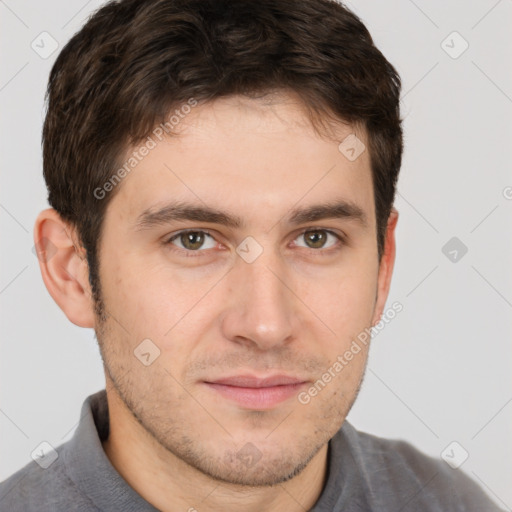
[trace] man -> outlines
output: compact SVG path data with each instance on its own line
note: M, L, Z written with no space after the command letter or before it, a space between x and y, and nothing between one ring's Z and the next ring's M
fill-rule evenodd
M86 398L74 439L42 455L0 485L0 509L8 511L301 511L424 511L498 510L480 489L462 473L400 441L386 440L357 431L345 421L363 380L369 349L368 330L383 317L394 265L397 213L393 203L403 148L399 107L400 77L374 45L363 23L342 5L328 0L147 0L124 0L103 6L62 50L51 72L43 137L44 171L51 207L39 214L34 229L43 280L54 300L74 324L95 329L104 365L107 389Z

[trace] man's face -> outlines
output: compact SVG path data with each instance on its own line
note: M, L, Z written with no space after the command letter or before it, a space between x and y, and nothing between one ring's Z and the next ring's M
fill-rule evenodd
M266 107L261 101L231 97L193 108L176 129L182 134L158 143L123 181L107 210L99 255L102 296L108 316L104 325L95 325L106 368L107 389L117 394L159 446L210 476L229 482L250 485L266 485L284 481L301 470L340 427L354 401L364 373L368 352L364 346L351 360L314 394L308 391L349 348L355 337L374 322L378 267L373 191L368 150L351 162L337 146L353 130L340 124L338 143L317 136L296 102L284 101ZM241 226L228 226L220 219L186 220L158 217L141 222L142 216L178 202L221 211L238 218ZM242 389L259 383L239 383L239 387L214 383L227 377L248 376L265 378L278 375L296 378L300 384L265 389ZM354 207L350 215L292 222L292 212L342 201ZM147 367L133 352L143 352Z

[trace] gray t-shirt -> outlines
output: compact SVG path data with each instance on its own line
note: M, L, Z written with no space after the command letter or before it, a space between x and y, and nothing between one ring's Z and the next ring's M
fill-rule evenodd
M459 470L450 468L445 462L425 455L406 442L384 439L358 431L346 421L329 443L327 482L312 512L424 512L437 512L466 511L491 512L500 510L472 480ZM72 438L56 448L58 457L51 463L51 452L44 451L39 463L32 461L0 484L0 512L70 512L75 511L134 512L153 512L158 511L132 489L111 464L102 447L101 441L108 437L109 429L108 406L104 389L87 397L82 406L80 422Z

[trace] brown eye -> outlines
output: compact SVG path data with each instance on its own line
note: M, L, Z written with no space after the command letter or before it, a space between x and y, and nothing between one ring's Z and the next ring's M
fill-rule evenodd
M325 243L327 239L326 233L323 231L311 231L304 234L304 238L309 246L313 248L322 248Z
M302 232L299 236L298 239L302 238L306 243L305 247L312 249L324 249L332 247L336 244L336 239L341 240L341 236L331 231L323 229L315 229ZM330 245L326 246L327 241L328 243L329 236L335 239ZM303 247L305 246L299 245Z
M210 238L212 241L211 247L206 247L206 249L211 248L215 247L215 242L212 236L206 232L198 230L196 231L189 230L191 231L183 231L175 235L168 240L167 243L175 245L187 251L193 251L198 252L201 248L205 249L203 246L207 238ZM178 244L174 242L180 242Z

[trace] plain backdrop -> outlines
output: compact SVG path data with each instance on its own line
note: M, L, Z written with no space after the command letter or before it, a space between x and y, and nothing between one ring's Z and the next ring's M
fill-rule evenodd
M348 419L358 429L385 437L405 439L432 456L440 456L449 445L469 455L458 471L468 472L506 511L512 508L512 340L512 175L511 171L512 151L512 1L389 0L385 2L357 0L347 3L365 22L379 48L400 73L403 81L402 106L405 135L405 150L396 203L400 216L397 231L397 258L388 306L398 300L404 308L374 339L364 385ZM84 398L105 386L101 362L93 331L71 325L45 289L33 249L32 228L38 211L47 207L40 143L44 113L43 98L50 68L61 48L102 2L78 0L34 2L0 1L1 70L0 89L1 192L0 197L0 303L1 307L0 354L0 481L31 460L30 454L42 440L55 446L69 439L75 430ZM42 55L36 43L45 37L47 53L54 39L58 49L50 55Z

